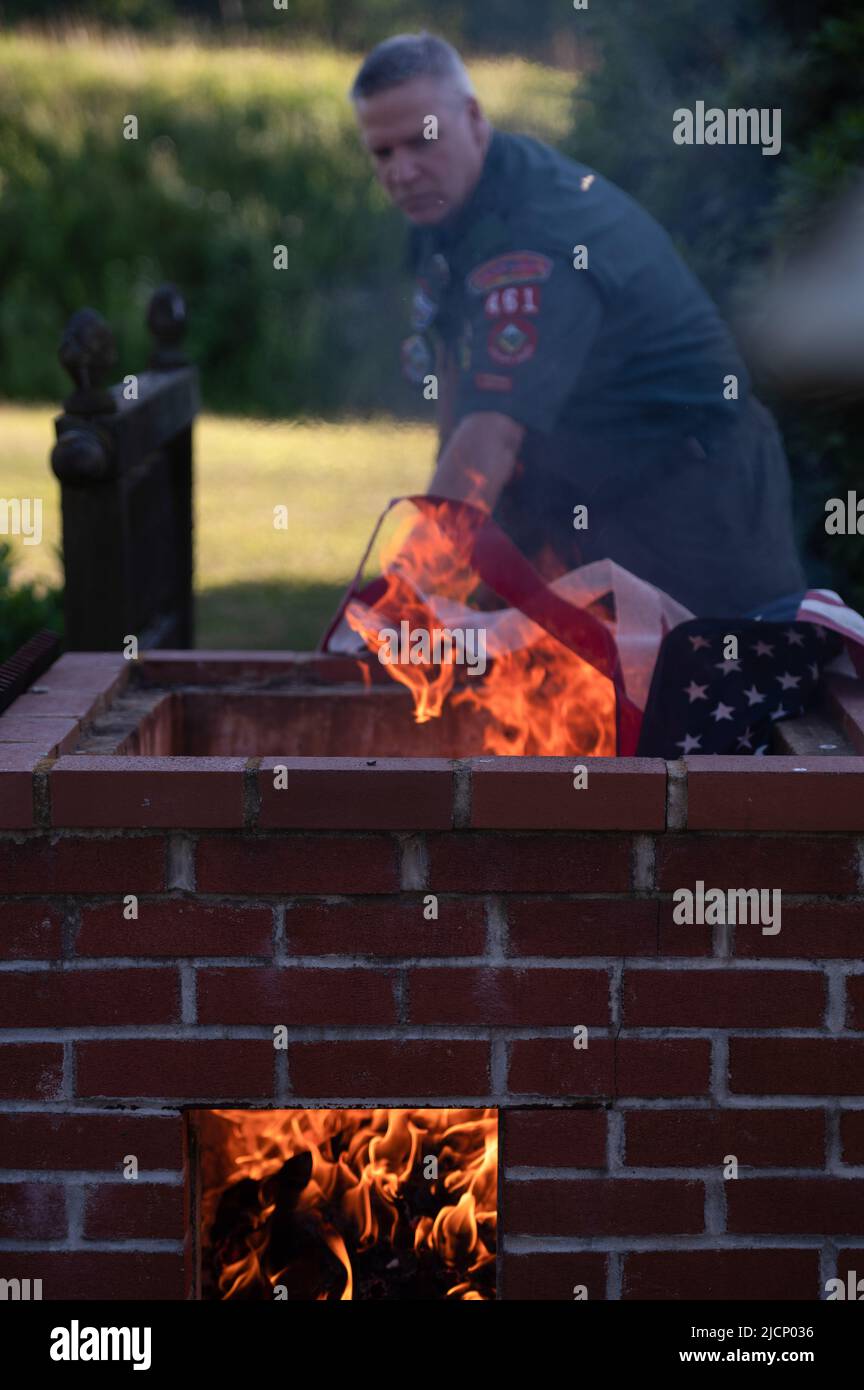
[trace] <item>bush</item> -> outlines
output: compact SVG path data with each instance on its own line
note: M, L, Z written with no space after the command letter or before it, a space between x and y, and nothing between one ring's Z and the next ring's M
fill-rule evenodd
M659 219L726 314L734 319L753 288L809 236L860 173L864 134L864 106L860 76L864 62L864 20L857 0L829 0L817 7L804 0L731 0L719 9L713 0L665 0L661 7L646 6L643 0L618 0L613 13L592 10L591 30L603 60L576 94L568 150L621 185ZM861 400L840 406L773 398L757 377L757 387L777 413L787 441L794 478L797 524L811 582L838 588L847 600L864 609L864 556L858 537L828 538L824 531L825 501L859 485L864 471L864 411ZM767 158L755 147L674 147L671 136L673 111L700 99L715 107L781 107L784 144L780 156Z
M12 578L14 559L11 544L0 541L0 661L4 661L40 629L46 628L61 634L63 630L62 607L62 593L59 589L26 583L13 587Z
M62 327L70 312L88 303L108 317L119 339L121 374L142 367L150 347L143 319L150 291L163 279L180 284L190 303L190 354L200 367L207 406L215 410L276 416L415 410L415 394L400 377L398 346L408 330L408 282L402 274L404 225L375 184L356 132L347 93L357 60L335 52L202 48L186 43L160 47L118 41L53 43L14 35L0 40L0 260L5 272L0 305L0 393L19 399L59 398L69 389L55 356ZM513 60L477 68L479 84L489 86L493 112L548 135L564 129L572 79ZM137 116L138 140L123 139L124 117ZM274 245L287 247L287 269L274 270Z
M193 27L200 33L226 36L236 40L245 35L290 42L304 39L345 48L367 48L391 34L430 28L458 44L467 44L487 52L516 52L538 56L547 54L557 34L572 29L574 19L560 0L535 0L528 6L521 0L483 0L483 5L467 5L464 0L438 0L433 10L427 0L281 0L278 9L274 0L152 0L75 0L63 6L63 18L113 27L129 27L146 32L175 32ZM1 0L0 18L14 23L55 20L58 0Z

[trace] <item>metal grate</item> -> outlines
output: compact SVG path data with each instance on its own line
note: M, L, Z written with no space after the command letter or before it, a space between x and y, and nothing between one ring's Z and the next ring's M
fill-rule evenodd
M59 653L60 641L58 634L47 629L43 629L34 635L0 666L0 713L4 710L21 694L53 663Z

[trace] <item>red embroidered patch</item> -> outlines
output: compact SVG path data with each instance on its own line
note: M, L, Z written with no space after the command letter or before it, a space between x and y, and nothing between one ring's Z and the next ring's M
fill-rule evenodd
M479 373L474 376L474 384L477 389L498 392L509 392L513 386L512 378L501 375L489 373Z
M484 313L488 316L494 318L504 315L523 314L535 315L539 312L541 291L537 285L509 286L491 291L484 302Z
M495 324L490 330L487 341L487 346L490 356L494 361L508 366L517 365L529 359L535 351L538 336L535 325L522 318L513 318L502 326Z
M548 280L553 268L553 262L548 256L529 251L519 251L499 256L477 267L468 275L466 283L471 292L476 294L487 293L499 287Z

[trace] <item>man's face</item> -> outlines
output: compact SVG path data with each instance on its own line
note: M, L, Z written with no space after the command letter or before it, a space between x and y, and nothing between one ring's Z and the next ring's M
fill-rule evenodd
M475 98L463 96L451 84L424 76L355 102L362 138L372 157L376 176L395 205L416 225L431 225L441 221L465 201L479 179L487 142L487 125ZM437 117L437 139L424 136L429 115Z

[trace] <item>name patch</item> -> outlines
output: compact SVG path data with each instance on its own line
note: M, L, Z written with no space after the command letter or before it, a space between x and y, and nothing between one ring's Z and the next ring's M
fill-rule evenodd
M553 262L548 256L529 251L520 251L499 256L477 267L468 275L466 283L470 291L475 294L487 294L497 288L548 280L553 268Z
M511 377L489 373L477 373L474 378L474 384L477 389L496 392L508 392L512 390L513 383Z

